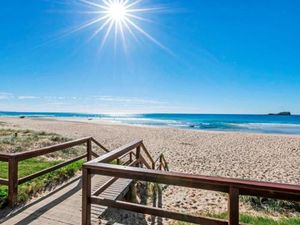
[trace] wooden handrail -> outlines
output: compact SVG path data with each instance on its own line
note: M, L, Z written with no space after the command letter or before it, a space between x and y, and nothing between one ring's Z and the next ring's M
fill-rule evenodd
M161 154L161 163L165 171L169 171L168 163L165 158L164 154Z
M162 169L166 171L169 171L168 164L165 158L163 153L161 154L160 154L154 162L154 166L155 165L159 162L159 164L156 168L159 170L163 170Z
M10 206L14 206L16 202L17 198L18 185L56 170L72 163L80 160L87 157L87 161L91 160L92 156L99 157L96 153L92 151L91 141L97 145L106 152L108 151L107 149L93 138L91 137L86 137L79 139L70 141L63 143L41 148L39 149L22 152L14 153L0 153L0 161L8 162L9 169L8 174L8 179L4 179L0 178L0 185L7 185L9 190L8 196L9 204ZM18 178L18 163L21 161L32 158L63 150L74 147L80 145L84 145L82 144L86 144L87 150L86 154L77 157L64 162L58 164L22 178Z
M0 185L6 185L7 187L8 183L8 179L4 179L0 178Z
M104 206L127 210L151 215L193 223L224 225L239 225L239 195L246 195L287 200L300 201L300 185L295 185L274 183L253 181L221 177L203 176L164 171L160 171L127 166L123 166L108 164L104 162L90 162L83 165L83 195L82 225L89 225L91 204L99 204ZM229 194L228 203L229 217L228 221L212 219L213 218L198 217L170 211L122 201L117 201L95 196L91 193L90 180L92 174L95 174L114 177L114 181L119 178L138 180L163 184L180 186L222 192ZM168 167L167 163L163 154L161 154L159 160L162 166ZM143 157L139 156L138 161L145 163Z
M21 184L29 181L33 179L41 176L54 171L58 169L63 167L72 163L80 160L87 157L87 154L83 154L85 155L82 155L73 159L69 160L65 162L63 162L48 168L35 173L25 177L21 178L18 180L18 184Z
M108 152L110 151L106 148L96 140L92 137L91 136L91 141L99 147L106 152Z
M228 222L223 220L208 218L206 217L194 216L182 213L170 211L170 210L163 209L146 206L134 203L131 203L123 201L116 201L109 199L98 197L93 197L95 196L91 197L91 203L114 208L137 212L138 213L148 214L161 217L177 220L185 221L191 223L210 225L228 225Z
M93 163L97 162L102 163L108 163L122 156L128 152L136 148L141 145L142 141L143 140L137 140L125 145L118 148L114 150L110 151L110 152L95 159L87 163Z
M142 142L141 146L143 150L147 156L149 160L150 160L152 165L154 165L155 164L153 159L149 152L143 143Z
M152 169L152 166L150 166L142 155L141 154L139 158L139 162L140 162L144 165L145 165L147 169Z
M8 161L11 156L13 156L13 154L11 153L0 153L0 161L8 162Z
M16 157L16 158L18 161L25 160L31 158L36 157L47 154L62 150L83 144L85 144L88 140L92 139L89 137L85 137L87 138L84 138L67 142L64 143L51 146L45 147L39 149L22 152L12 154Z
M229 187L235 187L239 189L241 195L247 195L288 200L300 201L300 185L296 185L275 183L254 181L243 180L230 178L206 176L192 175L176 172L170 172L153 170L133 167L123 166L101 163L87 163L83 165L94 174L104 175L130 179L143 180L157 183L195 188L229 193Z
M92 151L91 153L93 157L94 156L96 158L100 157L101 156L96 153Z

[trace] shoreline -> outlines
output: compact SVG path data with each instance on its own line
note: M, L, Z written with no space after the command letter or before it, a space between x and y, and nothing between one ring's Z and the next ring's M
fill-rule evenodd
M13 120L21 120L25 119L45 121L53 121L70 122L85 123L89 124L106 125L116 126L133 127L140 128L161 129L178 130L190 132L212 133L213 135L214 133L221 134L237 134L254 135L275 136L298 137L300 137L300 134L273 133L249 131L239 131L227 130L229 131L222 130L218 130L198 129L174 127L170 126L157 125L135 124L123 123L119 121L118 121L95 119L90 120L89 118L81 118L53 117L30 117L20 118L17 116L0 116L0 122L2 118L4 120L10 119Z
M55 113L29 112L24 114L16 112L0 112L0 117L27 118L49 118L61 120L82 121L96 121L96 123L104 123L109 122L115 124L122 124L138 126L174 128L188 130L195 130L225 132L253 133L264 134L296 135L300 135L300 116L271 116L267 115L227 114L173 114L167 113L145 114L93 114L71 113Z

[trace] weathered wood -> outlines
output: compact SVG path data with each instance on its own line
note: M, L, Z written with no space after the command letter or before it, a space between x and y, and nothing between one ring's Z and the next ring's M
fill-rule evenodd
M8 179L4 179L0 178L0 185L4 185L8 186L9 182L8 183Z
M155 163L152 157L147 149L143 143L141 144L141 148L142 148L144 152L147 156L151 163L152 167L153 170L155 168L155 165L154 167Z
M124 178L140 180L164 184L175 185L208 190L229 193L230 186L233 186L240 190L240 195L248 195L272 198L287 200L300 201L300 185L279 184L275 183L253 181L249 181L237 179L218 177L191 175L183 173L170 172L160 171L138 168L100 163L92 163L84 165L90 169L93 174L96 174Z
M92 151L92 156L96 158L100 157L98 156L101 156L96 153Z
M92 159L92 143L91 138L87 140L87 161L91 161Z
M147 167L145 168L152 169L152 166L150 166L142 155L139 156L139 160L140 162L141 160L142 164L143 164Z
M194 216L177 212L169 211L169 210L151 207L146 206L138 204L121 201L117 201L103 198L99 197L91 197L91 203L115 208L120 209L122 209L139 213L152 215L171 219L192 223L210 225L228 225L228 222L226 221L215 219L203 217Z
M92 137L91 139L93 143L94 143L99 147L106 152L108 152L110 151L106 148L96 140Z
M162 165L163 165L164 170L169 171L168 163L165 158L164 155L165 154L161 154L160 156Z
M112 178L102 185L102 186L92 193L92 196L97 196L99 195L104 191L110 186L118 180L120 178L116 178L114 177Z
M9 182L8 187L8 198L9 206L13 208L17 201L18 183L18 162L15 157L11 157L9 160L8 165L9 165L8 172L9 173L8 176L9 177L8 182Z
M82 175L82 225L90 225L91 221L91 204L90 200L91 196L91 175L88 169L84 168L82 170L83 177Z
M12 214L2 223L3 218L0 218L1 225L24 224L41 225L45 224L54 225L64 225L68 224L77 225L81 225L82 221L82 192L81 188L82 186L81 177L76 177L67 182L67 183L42 197L35 200L25 206L22 210ZM125 195L129 189L129 186L132 180L123 179L119 179L99 196L111 199L118 199ZM104 215L107 208L106 206L92 205L91 210L91 223L94 225L99 225L99 216ZM92 192L98 188L103 184L106 183L109 178L104 176L92 176Z
M14 155L10 153L0 153L0 161L7 162L8 162L9 158Z
M85 154L81 156L75 158L62 163L56 165L48 168L27 176L19 179L18 184L21 184L29 181L33 179L46 174L54 171L72 163L80 160L87 157L87 154Z
M139 141L135 141L120 147L114 150L91 161L87 163L98 163L96 162L103 163L108 163L127 153L129 151L134 149L139 146L142 142L142 140L137 140Z
M239 189L236 188L231 186L229 189L229 198L228 202L229 220L229 225L238 225L239 223Z
M30 180L48 173L58 169L81 159L85 158L86 156L88 160L92 158L92 154L93 155L99 156L92 151L92 140L98 145L102 146L106 152L108 150L95 140L89 137L79 139L63 143L34 150L16 153L0 153L0 161L6 161L9 165L9 169L8 180L0 178L0 184L9 186L8 198L9 200L9 205L12 206L16 203L17 196L18 184L21 184ZM64 150L76 146L83 144L87 144L87 154L75 158L38 172L28 176L22 178L18 180L18 162L35 157L44 155L58 151Z

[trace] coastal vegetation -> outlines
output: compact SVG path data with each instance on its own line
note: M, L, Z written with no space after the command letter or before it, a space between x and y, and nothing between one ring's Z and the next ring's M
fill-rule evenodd
M247 204L251 205L252 208L258 211L263 211L267 213L276 213L287 214L287 213L291 214L296 213L300 213L300 202L291 201L279 200L267 198L258 197L246 196L241 196L241 201Z
M35 149L60 143L68 141L69 139L57 134L52 133L40 132L29 130L23 130L15 128L7 128L3 122L0 129L0 152L12 153ZM44 191L50 190L55 186L60 183L75 175L77 171L79 171L82 165L83 161L77 161L65 167L32 180L23 184L18 186L18 203L22 203ZM60 163L69 158L82 154L85 149L78 147L72 148L63 151L52 153L42 157L37 157L19 162L18 169L18 177L21 178L50 167ZM0 186L0 208L4 208L7 204L8 190L7 186ZM8 176L8 162L0 162L0 178L6 179Z
M255 216L247 214L240 214L240 222L245 224L258 225L299 225L300 223L300 218L296 217L284 218L285 217L279 218L275 218L259 216ZM221 214L208 214L205 216L213 217L219 219L228 219L228 213L223 213ZM193 224L182 222L176 222L171 225L191 225Z

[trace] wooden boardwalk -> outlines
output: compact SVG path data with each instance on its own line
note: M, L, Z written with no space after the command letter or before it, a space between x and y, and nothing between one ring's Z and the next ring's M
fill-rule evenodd
M26 206L21 210L14 214L10 218L1 224L5 225L25 225L29 224L36 225L43 225L41 224L50 225L77 225L81 224L82 189L81 188L81 177L76 178L73 182L60 188L46 196ZM128 192L131 180L127 179L119 179L100 195L106 198L115 199L113 200L120 198ZM99 224L99 216L105 212L106 207L96 205L92 207L92 224ZM109 180L109 177L99 176L92 177L93 190L95 190Z

